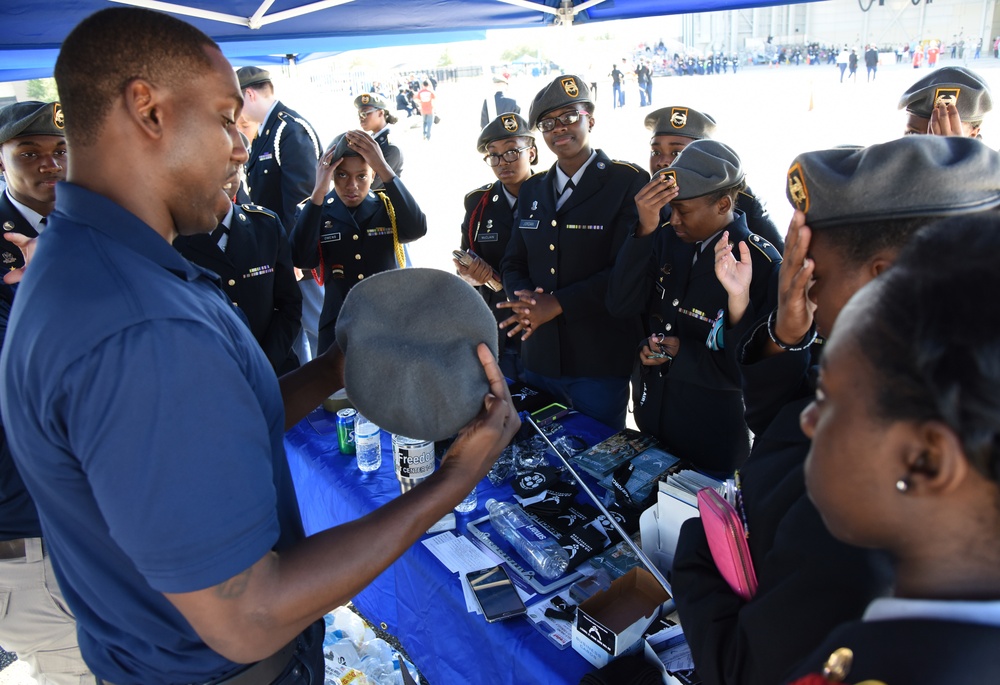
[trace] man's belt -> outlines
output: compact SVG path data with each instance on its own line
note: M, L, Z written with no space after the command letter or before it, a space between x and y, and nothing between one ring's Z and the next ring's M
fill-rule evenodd
M0 560L6 560L23 559L26 557L25 544L25 538L10 540L0 542Z
M282 673L294 655L298 638L296 638L272 656L250 665L234 673L212 681L206 685L271 685ZM100 680L101 685L114 685L108 681Z

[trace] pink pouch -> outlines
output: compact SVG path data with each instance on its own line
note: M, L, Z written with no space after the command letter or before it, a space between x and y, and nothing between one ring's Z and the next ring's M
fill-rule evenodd
M757 589L757 581L741 517L733 506L712 488L704 488L697 494L698 506L706 536L713 559L720 573L734 592L745 601L750 601Z

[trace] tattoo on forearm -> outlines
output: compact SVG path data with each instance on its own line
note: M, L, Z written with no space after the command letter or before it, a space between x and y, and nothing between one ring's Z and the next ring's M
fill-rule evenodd
M240 597L247 589L253 569L252 567L218 585L215 590L217 596L222 599L232 599Z

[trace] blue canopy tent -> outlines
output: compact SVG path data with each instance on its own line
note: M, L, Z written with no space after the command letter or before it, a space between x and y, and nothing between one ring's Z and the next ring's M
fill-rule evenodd
M354 49L483 39L487 29L541 26L554 23L567 24L793 3L768 0L548 0L172 0L6 0L0 4L0 82L50 76L62 40L79 21L101 8L124 5L146 6L184 17L218 41L229 59L237 65L279 63L290 58L300 61Z

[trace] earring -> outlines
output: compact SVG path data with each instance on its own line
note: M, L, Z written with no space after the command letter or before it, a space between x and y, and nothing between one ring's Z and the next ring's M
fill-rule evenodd
M906 480L901 478L896 482L895 486L898 492L903 493L907 492L910 484Z

